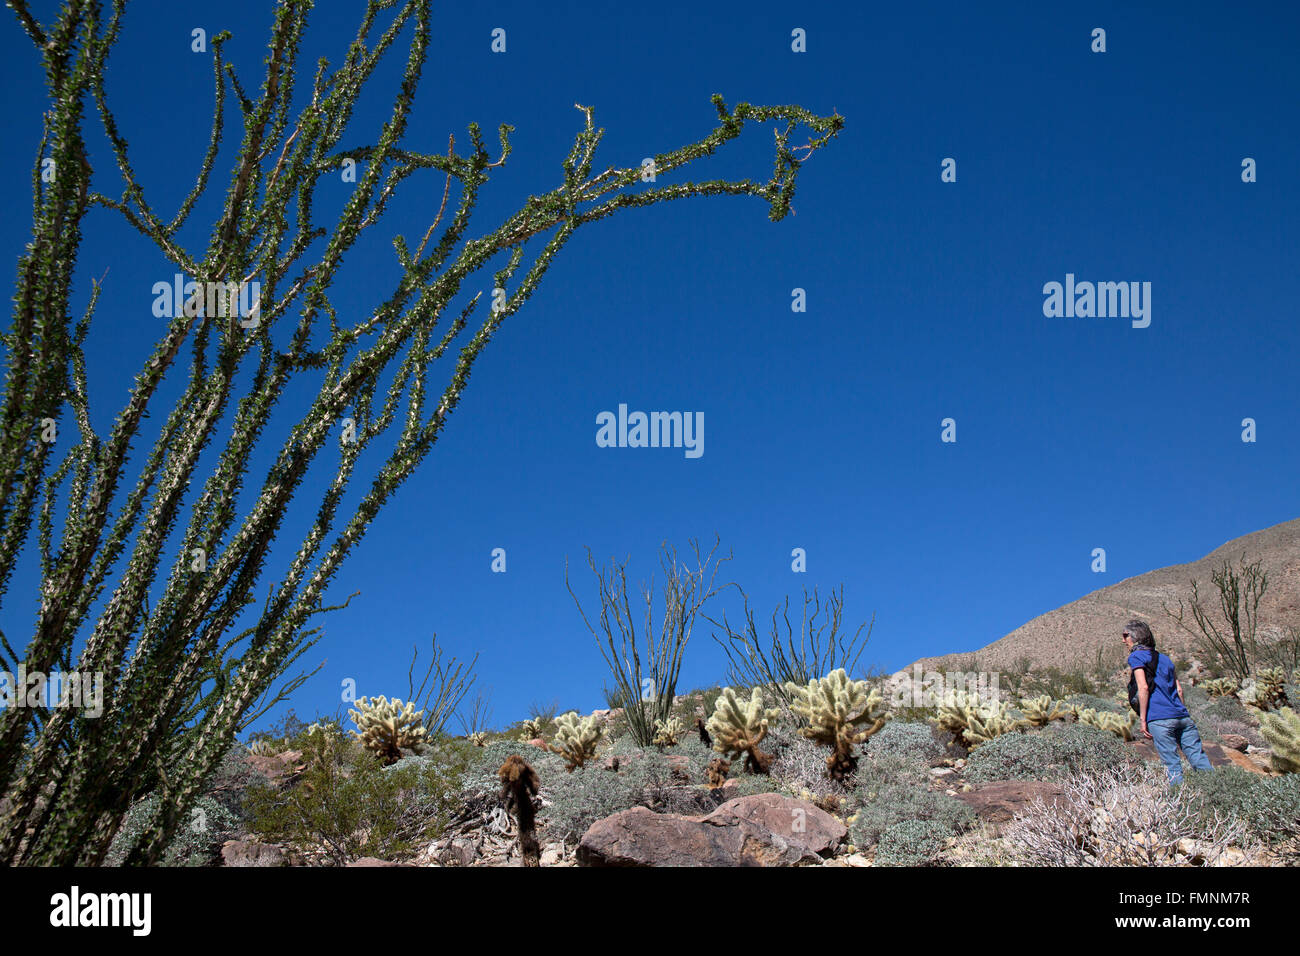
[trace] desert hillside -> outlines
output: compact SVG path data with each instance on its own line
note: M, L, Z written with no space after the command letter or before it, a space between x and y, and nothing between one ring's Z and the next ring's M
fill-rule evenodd
M1177 628L1163 607L1176 608L1180 598L1186 601L1191 595L1190 581L1198 580L1205 603L1217 610L1218 594L1211 582L1211 572L1225 560L1235 565L1244 553L1249 561L1262 560L1269 582L1259 611L1261 630L1300 623L1300 518L1231 540L1196 561L1155 570L1123 580L1031 620L1000 639L974 652L982 669L1010 668L1018 659L1027 658L1036 666L1055 666L1063 668L1093 661L1098 647L1112 651L1124 622L1134 616L1150 622L1159 647L1176 654L1190 650L1191 639ZM917 663L926 669L945 669L960 655L923 658Z

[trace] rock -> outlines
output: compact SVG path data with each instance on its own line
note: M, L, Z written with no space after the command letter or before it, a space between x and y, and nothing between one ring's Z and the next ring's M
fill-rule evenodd
M289 861L282 847L276 844L266 844L240 840L231 840L223 843L221 850L222 865L233 867L268 867L289 866Z
M1220 738L1222 745L1227 749L1240 752L1246 752L1250 742L1244 737L1236 734L1223 734Z
M831 856L847 837L847 829L839 820L810 804L772 793L734 798L703 817L656 813L638 806L596 822L585 832L577 852L579 864L586 866L787 866L818 863Z
M1003 823L1009 821L1017 813L1026 809L1035 798L1041 797L1045 803L1053 804L1063 797L1063 790L1056 784L1044 781L999 781L981 785L971 790L955 794L956 798L967 804L979 818L991 823Z
M479 850L478 844L473 840L462 837L454 837L443 847L438 850L435 857L438 863L444 866L470 866L478 856Z
M543 750L547 750L548 748L543 738L537 737L527 741L528 744Z
M391 867L410 867L412 864L387 861L372 857L364 857L347 864L347 868Z
M544 867L557 865L563 861L564 857L563 848L561 844L553 843L545 846L542 850L540 858L540 865Z
M243 757L247 764L264 775L272 786L281 786L291 782L306 768L300 751L286 751L276 755L258 755L249 753Z

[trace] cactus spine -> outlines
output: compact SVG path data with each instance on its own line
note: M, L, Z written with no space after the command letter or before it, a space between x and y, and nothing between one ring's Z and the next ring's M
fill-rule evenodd
M779 717L779 709L764 709L761 689L754 687L748 705L739 700L733 688L724 687L716 703L714 712L707 724L707 729L714 740L713 749L733 759L745 756L745 769L752 773L763 774L769 773L772 757L757 748L767 734L769 722Z
M858 763L853 749L881 729L889 718L881 694L864 680L854 681L849 679L845 670L841 668L820 679L811 679L805 688L791 682L784 685L792 711L809 723L799 730L804 737L832 748L832 755L826 759L831 778L843 783L856 769Z

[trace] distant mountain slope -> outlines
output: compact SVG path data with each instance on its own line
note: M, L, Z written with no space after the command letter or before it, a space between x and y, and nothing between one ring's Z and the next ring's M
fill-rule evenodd
M1269 581L1259 612L1261 627L1300 623L1300 518L1231 540L1195 562L1154 570L1111 585L1034 619L1004 637L976 651L981 669L996 670L1010 668L1017 659L1027 657L1036 666L1057 666L1064 669L1079 663L1092 663L1098 647L1107 648L1110 655L1118 655L1119 634L1127 619L1137 617L1150 622L1159 648L1185 655L1191 648L1191 639L1173 624L1162 605L1177 609L1178 600L1190 598L1190 580L1198 580L1204 604L1218 610L1218 592L1211 582L1211 572L1225 560L1236 565L1244 552L1250 562L1261 558ZM923 669L943 669L964 655L948 655L918 660Z

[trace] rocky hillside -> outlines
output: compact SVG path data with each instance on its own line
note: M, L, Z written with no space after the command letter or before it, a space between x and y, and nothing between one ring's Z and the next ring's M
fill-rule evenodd
M976 652L981 670L1010 668L1020 658L1028 658L1034 666L1070 667L1093 662L1098 647L1113 655L1123 623L1134 616L1151 623L1159 647L1177 655L1190 651L1191 639L1177 628L1164 609L1165 605L1176 609L1179 599L1189 599L1192 579L1200 583L1202 597L1217 609L1217 590L1211 585L1211 572L1225 560L1236 564L1244 553L1249 561L1261 560L1268 575L1268 587L1260 608L1261 631L1300 623L1300 518L1231 540L1196 561L1155 570L1103 588L1036 618ZM945 669L967 655L949 655L918 660L923 669Z

